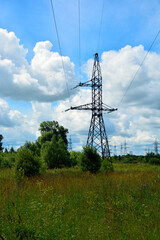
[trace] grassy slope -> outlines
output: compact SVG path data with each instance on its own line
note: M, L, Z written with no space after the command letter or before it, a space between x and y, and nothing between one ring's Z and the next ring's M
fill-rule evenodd
M118 240L123 239L156 240L160 239L160 229L159 225L160 219L160 168L148 165L135 164L115 164L115 172L106 175L104 174L91 175L88 173L83 173L78 170L64 170L50 171L44 176L27 179L17 182L14 178L13 174L11 170L0 170L0 239L14 240L23 239L43 239L50 240L54 239L69 240L73 239L80 240L92 240L105 239Z

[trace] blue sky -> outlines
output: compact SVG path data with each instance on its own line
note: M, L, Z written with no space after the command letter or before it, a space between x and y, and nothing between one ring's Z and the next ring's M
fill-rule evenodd
M142 44L147 50L159 29L160 19L159 21L160 5L159 1L152 0L154 1L145 0L139 1L133 0L120 2L118 0L114 1L104 1L104 6L102 28L99 53L109 50L118 50L126 45L136 46ZM28 60L30 60L33 55L33 48L38 41L50 40L54 45L54 50L58 52L58 44L52 16L50 1L39 0L29 1L25 0L21 1L19 0L9 1L5 1L0 1L1 10L0 19L1 27L6 29L9 31L14 31L16 35L20 40L24 47L28 49ZM61 0L59 1L53 1L63 54L69 56L72 61L76 62L78 58L78 1L69 1ZM97 44L99 32L100 21L103 3L103 0L97 1L93 0L81 1L81 35L82 55L82 59L84 62L90 58L97 49ZM152 50L160 51L158 45L156 44Z
M16 146L23 144L25 140L33 141L37 138L39 123L44 120L57 120L68 128L72 138L74 149L80 149L85 144L90 120L90 113L61 113L64 109L71 105L76 105L90 101L88 89L71 92L71 103L67 98L65 80L58 77L54 79L55 73L61 68L60 57L54 55L59 49L51 8L50 0L24 0L4 1L0 0L0 29L7 30L7 34L2 31L0 55L3 61L8 59L14 63L16 52L19 63L11 73L3 72L3 66L0 70L0 83L4 86L4 77L10 89L2 86L0 96L1 100L0 131L4 136L4 142L5 146L11 145ZM155 0L151 1L145 0L140 1L136 0L125 1L111 0L98 1L92 0L81 0L81 29L81 60L83 81L90 79L93 62L93 56L96 51L99 37L101 17L103 2L104 6L99 46L98 50L102 67L102 72L104 84L104 97L105 103L117 107L126 89L160 28L160 2ZM158 70L160 54L160 35L142 68L118 112L111 115L105 115L106 128L112 145L123 145L125 138L131 150L137 153L144 153L145 146L151 146L155 138L159 138L159 130L158 119L160 106L154 102L160 102L158 95L160 74ZM62 55L68 57L65 62L65 68L69 72L68 81L69 88L79 81L79 46L78 13L78 1L53 0L54 7L62 51ZM10 32L15 32L11 41L7 40ZM38 44L36 50L32 51L38 42L45 43L47 44ZM50 82L52 73L55 84ZM45 69L38 70L45 64ZM3 51L6 47L10 52ZM77 121L82 127L76 126ZM27 88L32 82L32 88ZM6 107L2 109L5 100ZM17 120L13 121L13 114ZM70 129L70 122L74 127ZM80 119L75 120L78 114ZM52 86L54 91L49 90ZM51 63L55 59L54 65ZM157 87L154 90L155 83Z

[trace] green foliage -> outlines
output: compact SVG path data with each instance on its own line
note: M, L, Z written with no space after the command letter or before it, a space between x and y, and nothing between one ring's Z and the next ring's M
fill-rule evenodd
M59 125L57 121L45 121L40 124L40 128L39 129L41 133L41 138L40 136L39 140L41 143L42 144L46 142L47 141L51 141L52 137L55 136L55 137L57 141L58 141L61 137L66 145L68 144L67 137L68 129L64 128L64 127Z
M34 144L34 142L26 141L24 145L22 147L29 150L35 155L40 156L40 153L41 145L37 140Z
M155 165L160 165L160 155L158 154L156 154L152 152L148 153L147 152L146 156L142 156L130 155L129 154L125 156L115 156L111 158L113 162L117 162L126 163L147 163Z
M24 176L28 176L28 177L36 175L40 173L42 168L42 164L39 157L34 155L29 149L21 148L20 148L17 153L16 158L15 170L15 174L20 175L21 172L22 174L23 172Z
M3 154L1 151L0 158L0 168L12 168L14 166L16 155L16 153L11 153L13 154L5 152Z
M160 165L160 156L158 153L157 155L152 152L148 153L147 153L145 157L145 162L156 165Z
M80 164L81 160L81 155L82 153L81 152L71 151L70 154L70 158L71 166L73 167L77 165L78 166L80 166L81 162Z
M13 147L14 146L12 146L9 151L9 153L15 153L15 151Z
M117 171L115 166L113 173L106 175L102 173L96 174L91 174L75 169L68 169L48 170L45 175L31 178L25 178L21 182L13 178L12 171L7 169L0 170L0 239L11 240L73 240L89 240L87 239L97 240L160 240L160 230L159 226L160 218L160 207L159 203L160 195L160 166L154 166L147 164L129 164L115 163L121 166L121 170Z
M3 137L4 136L0 134L0 151L3 151L2 143Z
M153 156L155 157L150 157L149 159L149 163L152 164L156 165L160 165L160 156Z
M51 141L50 142L48 141L43 144L41 150L41 154L42 158L46 163L49 169L50 168L61 168L67 166L65 167L70 167L70 163L69 154L67 150L67 147L62 138L61 138L57 141L55 137L56 136L53 136Z
M83 149L81 157L81 167L83 171L90 171L90 172L94 173L98 172L101 166L101 159L98 153L97 152L96 148L94 148L90 146L86 146L84 147L83 148Z
M8 153L8 149L6 147L4 150L5 153Z
M145 156L139 156L127 154L128 155L123 156L125 155L122 156L118 155L120 156L115 156L111 157L111 160L114 162L129 163L139 163L148 162L149 158L148 161Z
M106 159L102 160L101 171L106 173L109 172L113 172L113 165L111 161L109 160L111 159L105 158Z

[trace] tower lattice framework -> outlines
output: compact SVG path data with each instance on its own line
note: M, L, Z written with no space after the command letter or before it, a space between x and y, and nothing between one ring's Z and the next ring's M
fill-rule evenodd
M82 83L80 82L75 88L80 86L83 87L91 87L92 91L92 103L82 105L74 107L70 107L72 108L66 110L66 111L71 110L91 110L92 114L89 131L87 141L87 145L91 146L96 148L99 153L100 151L102 158L109 157L110 157L110 151L104 122L103 117L103 111L110 112L117 110L117 108L115 109L103 103L102 98L102 77L100 65L99 60L98 53L96 53L94 58L94 62L93 67L92 76L91 80L87 81L88 82Z

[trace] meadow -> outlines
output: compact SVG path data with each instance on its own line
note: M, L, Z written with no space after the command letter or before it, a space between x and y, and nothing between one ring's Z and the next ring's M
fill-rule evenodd
M0 169L0 239L11 240L33 239L42 240L69 240L73 239L80 240L150 240L156 240L160 239L160 167L147 164L124 164L116 163L114 166L114 172L105 174L104 173L92 174L75 169L48 170L44 175L20 179L16 179L12 169Z

